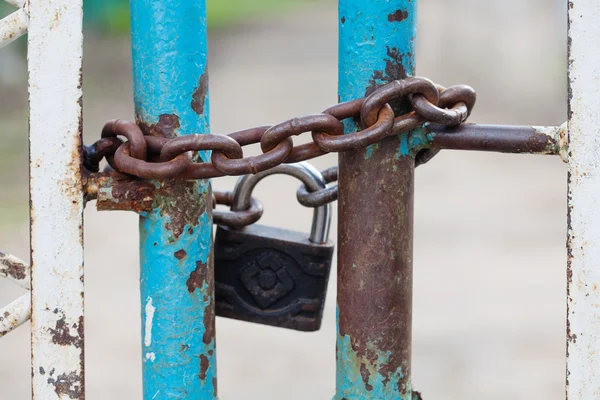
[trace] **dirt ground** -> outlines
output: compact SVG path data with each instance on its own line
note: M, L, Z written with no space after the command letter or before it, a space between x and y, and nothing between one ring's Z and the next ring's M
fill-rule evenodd
M564 398L565 365L566 265L566 167L558 157L446 152L417 171L415 210L415 266L413 374L414 386L426 399L557 400ZM472 122L558 126L566 120L566 51L564 3L552 0L519 0L491 1L469 0L420 0L418 73L445 85L465 83L477 88L479 98ZM248 21L232 30L213 32L210 43L211 105L213 131L223 133L246 127L281 121L293 116L318 112L337 101L337 18L335 1L324 1L320 7L300 7L276 19ZM86 210L86 387L88 400L128 400L141 398L141 345L137 216L127 213L97 213L92 202ZM330 399L335 391L335 278L331 282L322 331L310 335L221 319L217 320L219 398L227 400L285 400ZM95 140L105 119L132 117L129 45L126 39L110 39L87 36L85 49L84 114L86 143ZM15 156L1 159L1 200L8 199L0 212L8 222L0 230L1 250L28 258L26 117L13 110L8 114L5 99L0 111L2 134L14 141L14 148L2 150ZM0 340L0 400L30 398L29 343L28 325ZM261 184L256 192L267 208L262 222L300 230L309 230L310 210L280 206L294 201L297 182L278 177ZM0 281L0 304L7 304L22 291ZM327 156L313 163L321 169L336 162L336 156ZM235 179L225 178L214 181L216 188L230 188ZM364 210L365 218L377 210Z

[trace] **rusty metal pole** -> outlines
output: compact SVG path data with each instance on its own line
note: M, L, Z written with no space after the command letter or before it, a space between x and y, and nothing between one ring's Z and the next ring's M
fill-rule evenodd
M341 153L339 159L339 216L337 376L337 400L382 399L412 399L411 372L412 284L414 159L400 137L392 137L378 144L356 152ZM380 85L413 74L417 0L339 0L339 88L340 102L368 95ZM346 123L347 133L357 129L354 122ZM407 104L394 104L395 111L403 112Z
M154 201L154 210L140 217L140 229L143 371L144 399L213 399L217 397L214 317L214 276L211 258L212 244L212 207L209 181L164 180L155 183L157 189ZM209 132L206 21L205 0L131 0L131 30L136 121L146 135L170 137ZM200 156L204 162L209 160L209 152L201 152Z

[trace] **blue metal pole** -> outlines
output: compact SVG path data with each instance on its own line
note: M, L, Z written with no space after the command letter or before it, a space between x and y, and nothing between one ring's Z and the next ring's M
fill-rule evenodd
M154 211L140 217L141 289L142 311L143 381L144 399L217 399L214 315L214 285L211 255L212 243L212 217L209 181L182 181L167 180L158 182ZM145 134L166 137L209 132L206 18L205 0L131 0L131 31L136 121ZM200 154L203 161L208 161L209 153Z
M414 149L410 149L407 133L356 152L341 153L339 160L339 179L338 316L336 400L392 399L410 400L419 396L412 390L411 377L412 283L412 255L413 237ZM414 74L417 0L339 0L339 93L341 102L363 97L385 83ZM352 121L346 121L346 132L352 132L360 128ZM397 113L403 113L404 104L391 104Z

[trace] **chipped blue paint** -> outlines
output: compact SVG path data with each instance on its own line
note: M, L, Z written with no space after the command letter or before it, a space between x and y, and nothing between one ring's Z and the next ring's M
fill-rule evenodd
M210 181L197 181L182 192L198 205L200 212L189 216L189 222L178 229L171 219L184 212L185 205L169 197L169 184L165 182L157 183L158 190L166 189L164 193L157 196L155 210L140 219L140 229L142 324L142 350L144 399L216 399L216 354L212 326L205 326L205 313L211 322L214 308L211 279L196 282L190 290L190 280L197 268L206 272L211 250L212 217L205 207L210 189ZM149 127L163 120L166 134L182 135L208 132L209 122L206 70L207 43L206 38L206 9L204 0L131 0L131 30L135 109L137 122ZM202 152L201 159L209 160L209 152Z
M396 155L397 158L405 156L409 156L414 158L419 151L431 147L434 134L430 133L425 127L420 127L409 132L405 132L400 135L401 141L400 146Z
M369 352L377 355L371 359L359 356L352 348L351 338L347 335L341 336L338 331L337 344L337 363L344 366L344 369L337 368L337 393L334 400L376 399L389 400L412 400L412 386L403 387L402 392L407 393L403 397L398 391L397 383L405 377L401 367L388 376L383 376L379 371L389 362L390 352L382 352L378 350L376 343L367 343L366 346ZM368 376L368 388L364 381L361 372L362 367ZM339 316L339 310L336 310L336 321Z
M210 241L198 246L200 237L210 237L212 228L209 216L205 213L199 218L197 226L190 230L191 226L187 225L177 240L173 240L173 235L166 226L170 221L169 217L162 217L160 208L140 220L141 252L141 260L142 336L143 347L142 351L144 378L144 399L214 399L213 378L216 378L216 368L210 368L210 364L214 364L215 342L204 344L203 339L206 329L203 324L204 314L212 299L204 295L208 290L207 282L192 295L188 291L187 280L196 267L195 259L207 263L210 250ZM200 358L202 354L210 360L208 370L202 372ZM174 258L174 254L184 248L187 256L181 261ZM206 375L204 379L198 378L202 374Z
M340 101L347 101L365 96L377 87L404 75L409 76L414 74L417 0L339 0L339 91ZM338 321L336 388L335 400L355 400L370 399L393 400L412 400L413 396L410 379L406 379L402 367L390 372L385 369L390 354L378 350L377 342L362 343L367 349L366 354L358 354L352 345L352 338L347 335L341 335ZM397 157L414 156L418 148L428 145L428 140L423 130L402 134ZM370 146L365 153L365 162L376 162L378 146ZM347 133L358 129L354 122L347 120L344 125ZM399 387L399 381L408 382L408 387ZM386 370L385 376L380 372Z

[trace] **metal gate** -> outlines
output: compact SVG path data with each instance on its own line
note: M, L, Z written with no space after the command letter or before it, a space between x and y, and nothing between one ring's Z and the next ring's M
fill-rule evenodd
M82 121L82 0L6 0L18 10L0 21L0 47L28 33L30 116L30 191L31 267L11 255L0 256L0 275L32 291L0 310L0 337L32 318L32 397L40 399L83 399L85 395L84 370L84 317L83 212L85 201L97 197L99 209L128 209L140 213L140 232L144 399L217 399L216 369L214 273L212 260L212 200L209 180L155 182L140 189L139 182L91 172L83 168ZM561 155L569 168L567 366L567 399L597 399L600 392L600 310L600 269L595 265L600 259L600 209L593 189L598 188L600 141L594 132L600 124L600 105L596 97L600 89L600 32L600 3L595 0L569 0L569 109L568 136L563 128L465 125L455 128L432 125L340 152L337 373L337 400L421 398L411 385L413 169L442 149L453 149ZM146 135L168 137L209 132L208 77L206 67L206 11L204 1L131 0L131 29L136 122ZM342 102L370 96L381 86L415 75L416 0L339 0L339 95ZM366 222L358 215L373 202L385 205ZM354 120L343 120L347 135L364 127ZM114 133L127 128L126 122L113 122L105 129ZM209 148L200 148L198 161L210 164ZM420 111L430 121L440 117L422 105ZM131 155L135 152L135 138L128 136ZM261 167L251 163L249 172L257 172ZM319 147L323 152L326 140L321 136ZM327 151L339 151L334 142ZM369 128L377 123L379 110ZM387 102L385 93L379 109Z

